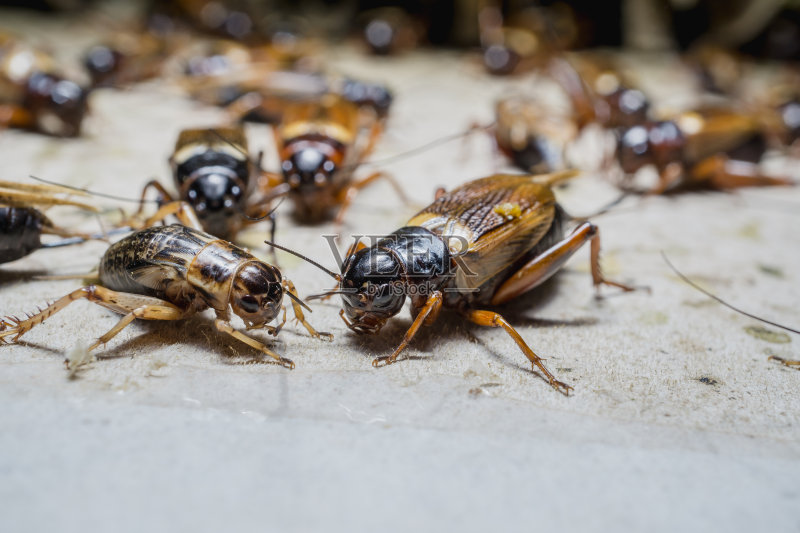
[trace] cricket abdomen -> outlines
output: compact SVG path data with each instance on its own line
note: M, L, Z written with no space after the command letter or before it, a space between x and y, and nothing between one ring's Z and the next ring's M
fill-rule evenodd
M41 247L40 239L43 226L47 224L47 219L39 212L33 208L15 207L0 207L0 264L13 261L22 257Z
M104 255L99 266L99 277L102 285L113 290L146 295L166 299L169 285L186 282L188 268L194 258L208 244L218 239L205 233L177 224L168 226L148 228L134 233L110 246Z

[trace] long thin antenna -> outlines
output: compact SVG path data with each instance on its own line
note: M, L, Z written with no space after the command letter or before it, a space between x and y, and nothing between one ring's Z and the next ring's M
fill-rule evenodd
M86 188L82 188L52 181L31 175L29 175L29 178L44 183L57 186L76 191L86 193L93 196L101 197L119 201L134 203L158 203L154 200L136 199L128 198L90 190Z
M713 294L704 289L692 281L678 270L669 260L666 255L665 252L661 251L661 255L663 259L673 272L681 278L686 283L695 289L728 308L732 310L748 317L793 333L800 334L800 330L794 329L780 324L749 313L730 304Z
M353 288L343 288L329 291L322 293L311 295L306 297L306 301L316 300L339 294L351 294L357 292L357 289Z
M377 165L381 165L389 163L424 152L457 139L465 137L478 130L487 130L495 126L494 121L489 124L482 126L471 127L463 131L445 136L408 150L382 159L371 160L352 165L352 167L356 167Z
M299 304L303 307L310 312L313 312L309 306L298 297L286 290L285 294L288 295L291 299Z
M338 281L341 281L341 275L335 273L309 258L299 253L287 248L270 241L266 240L265 243L266 244L279 249L300 258L313 265L325 272L332 277Z

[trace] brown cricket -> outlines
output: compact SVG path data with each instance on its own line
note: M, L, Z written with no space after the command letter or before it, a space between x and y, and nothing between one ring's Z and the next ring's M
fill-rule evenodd
M276 336L287 319L284 311L282 323L277 322L284 296L291 298L294 315L314 338L332 340L332 334L317 331L306 321L293 283L282 276L280 271L233 244L203 232L198 228L175 224L141 229L110 246L99 263L99 284L88 285L75 290L23 320L8 316L0 322L0 341L17 342L22 335L74 301L84 298L123 315L117 324L90 346L89 351L108 342L135 319L154 320L180 320L211 307L216 315L215 326L218 331L225 333L271 357L287 368L294 368L294 362L272 351L263 343L235 329L231 324L231 311L245 322L247 329L264 329ZM275 319L276 325L267 325Z
M353 245L342 265L341 275L330 273L340 283L332 291L311 298L340 294L344 303L340 314L349 328L358 333L377 333L388 319L400 312L406 299L410 298L414 321L400 344L391 355L375 358L373 366L394 363L423 324L432 324L443 307L451 309L478 325L501 328L508 333L526 357L545 377L553 388L565 394L573 388L557 379L503 315L485 308L501 305L538 286L558 271L572 254L587 242L591 242L591 272L594 286L609 285L628 291L631 287L608 280L601 273L599 262L600 245L598 227L582 220L568 233L564 230L572 219L556 202L550 185L575 173L564 172L550 175L495 175L469 182L449 192L440 192L433 203L411 218L405 226L369 247L360 242Z

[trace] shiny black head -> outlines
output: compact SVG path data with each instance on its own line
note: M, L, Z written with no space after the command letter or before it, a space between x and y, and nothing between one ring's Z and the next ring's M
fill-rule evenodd
M621 130L619 137L617 153L618 160L622 169L626 173L634 173L646 165L652 163L652 156L648 136L648 128L644 125L636 125L629 128Z
M282 170L285 179L293 189L307 190L325 186L332 182L333 176L337 169L336 164L325 152L313 146L306 146L292 152L290 156L282 162Z
M405 227L394 232L371 247L364 248L350 255L342 266L342 277L339 289L342 295L344 314L349 327L359 333L376 333L388 319L400 311L407 296L424 299L434 291L440 289L451 272L451 258L449 250L442 238L421 227Z
M374 246L361 249L348 257L342 268L343 272L340 287L342 294L343 307L348 326L357 333L376 333L390 317L394 316L402 309L406 296L403 290L403 279L404 267L399 256L390 249Z
M189 182L185 194L188 201L193 207L205 229L211 234L224 238L231 237L231 220L239 220L237 215L241 213L245 194L242 184L231 170L225 167L206 167Z
M117 50L105 45L97 45L90 48L84 57L84 65L88 72L91 78L93 87L113 85L120 71L123 55Z
M37 72L30 76L27 83L27 88L23 104L36 118L35 126L37 130L54 136L73 137L79 135L82 121L87 111L88 91L74 82L48 73Z
M683 155L684 139L683 135L674 121L660 121L641 124L622 130L619 138L617 154L620 165L625 173L633 173L648 164L654 164L662 166L674 161L680 161Z

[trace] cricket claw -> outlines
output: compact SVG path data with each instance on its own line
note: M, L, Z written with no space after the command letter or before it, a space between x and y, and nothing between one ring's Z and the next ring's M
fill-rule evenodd
M375 358L372 362L372 366L376 368L383 366L387 366L396 362L396 358L392 356L382 356Z
M334 334L327 332L317 332L314 336L314 337L325 341L332 342L334 338Z

